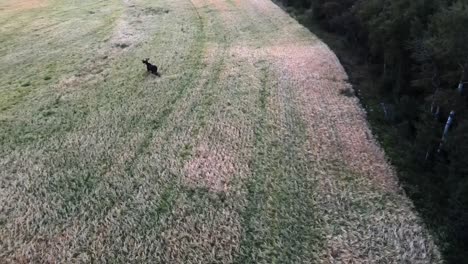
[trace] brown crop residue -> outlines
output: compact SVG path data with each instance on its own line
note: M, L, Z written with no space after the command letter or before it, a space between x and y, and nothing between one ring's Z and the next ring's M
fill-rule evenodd
M44 7L48 4L46 0L9 0L3 8L4 10L19 11L29 10L32 9ZM2 7L1 4L0 7Z
M355 97L348 97L339 93L343 89L352 87L347 83L347 75L338 60L325 44L308 45L286 44L274 46L268 49L268 53L275 62L276 69L280 71L289 87L294 87L300 95L297 102L306 121L310 136L312 156L319 160L335 160L341 162L358 175L364 175L374 182L376 186L382 186L387 189L398 190L398 185L395 173L387 161L383 152L374 139L368 125L364 111Z
M65 259L70 259L71 257L67 249L76 246L74 238L80 230L80 226L75 223L62 231L55 234L52 233L47 235L37 236L27 243L24 243L14 251L10 258L4 259L7 263L57 263L64 262ZM83 256L77 257L75 258L80 258Z
M109 72L108 65L113 63L111 62L119 57L119 55L134 47L142 41L146 37L144 25L150 23L151 19L151 15L145 13L143 9L138 9L134 0L124 1L125 6L125 10L121 17L117 19L116 23L111 36L108 41L108 45L97 51L97 56L86 64L78 73L60 80L57 86L58 90L72 90L76 88L81 87L85 84L92 85L104 81Z
M279 62L284 74L291 74L291 78L300 83L306 86L308 81L320 80L343 81L347 80L347 77L338 60L331 56L331 51L324 44L310 45L303 45L291 43L285 43L281 45L276 45L268 48L268 54L273 57L275 61Z
M185 171L184 180L187 185L198 187L207 188L213 191L226 191L228 188L229 182L236 170L234 158L230 156L226 150L222 148L211 148L207 143L202 143L196 150L194 157L188 161L184 168Z
M311 155L317 160L334 160L340 162L358 175L366 176L378 186L391 190L398 190L398 183L395 172L388 162L383 151L378 145L369 128L365 112L360 105L356 97L348 97L339 93L344 89L351 89L351 85L346 82L348 78L338 59L333 54L325 44L315 43L303 45L296 43L283 42L264 48L255 48L244 45L235 46L230 49L231 56L235 56L252 63L262 58L266 58L273 63L273 66L278 73L280 86L296 89L298 96L297 106L302 108L301 113L307 124L311 146Z
M238 213L227 208L223 208L218 210L210 210L204 213L198 213L191 207L181 205L175 208L173 225L162 233L163 263L233 263L236 254L239 250L241 238L241 226L240 217Z

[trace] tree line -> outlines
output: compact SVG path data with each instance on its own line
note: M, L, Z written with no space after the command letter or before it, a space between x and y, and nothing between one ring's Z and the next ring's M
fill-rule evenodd
M468 258L468 119L467 115L468 103L468 1L464 0L282 0L282 5L300 10L324 29L339 35L346 40L350 48L359 51L359 55L367 64L371 65L371 77L376 83L370 90L381 101L378 106L382 118L381 123L392 127L393 137L382 145L389 145L392 160L398 168L401 182L437 238L447 260L454 263L465 263Z

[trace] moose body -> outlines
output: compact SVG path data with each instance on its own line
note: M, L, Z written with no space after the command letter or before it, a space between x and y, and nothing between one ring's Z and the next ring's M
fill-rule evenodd
M158 68L157 66L150 63L149 62L149 58L146 59L141 61L146 65L147 69L147 71L150 72L155 75L160 76L160 74L158 72Z

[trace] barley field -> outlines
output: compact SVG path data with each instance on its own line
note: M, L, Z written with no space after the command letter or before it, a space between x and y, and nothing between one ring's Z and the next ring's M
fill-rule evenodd
M373 137L358 99L351 92L346 73L333 52L321 41L269 0L0 0L0 263L438 263L442 260L433 240L399 186L395 173ZM159 66L161 77L148 74L142 61L145 57Z

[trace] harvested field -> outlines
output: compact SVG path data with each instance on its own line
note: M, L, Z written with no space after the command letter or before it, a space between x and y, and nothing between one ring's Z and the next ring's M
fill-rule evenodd
M8 11L21 11L38 8L43 7L47 5L47 1L45 0L6 0L1 2L0 1L0 6L1 10Z
M0 0L0 184L0 263L73 263L77 262L146 263L441 263L438 249L398 185L395 173L369 130L365 113L355 97L342 95L342 90L351 87L339 61L326 45L268 0L206 0L20 1ZM151 76L140 61L147 57L160 68L161 77Z

